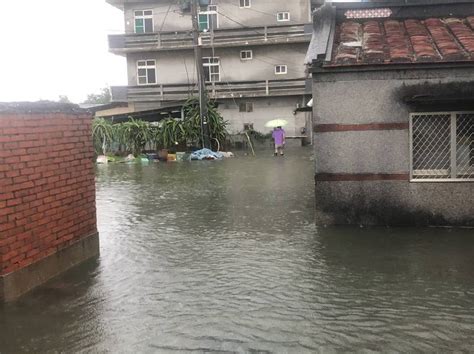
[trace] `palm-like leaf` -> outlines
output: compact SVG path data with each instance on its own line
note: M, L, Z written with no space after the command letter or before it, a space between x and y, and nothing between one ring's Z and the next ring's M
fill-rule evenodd
M93 140L96 153L105 155L107 151L111 146L114 141L114 129L112 124L110 121L103 118L97 118L93 120L92 130Z

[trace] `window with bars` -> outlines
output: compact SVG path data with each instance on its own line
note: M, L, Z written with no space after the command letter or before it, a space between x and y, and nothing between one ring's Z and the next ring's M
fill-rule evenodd
M220 59L217 57L204 57L203 60L204 73L206 81L209 82L219 82L220 80Z
M135 21L135 33L149 33L153 32L153 11L151 10L136 10L138 11L134 11Z
M474 181L474 112L444 112L442 113L414 113L410 115L410 136L411 166L410 172L412 181Z
M156 61L154 60L141 60L137 61L137 81L138 85L149 85L156 84L157 80L156 79Z

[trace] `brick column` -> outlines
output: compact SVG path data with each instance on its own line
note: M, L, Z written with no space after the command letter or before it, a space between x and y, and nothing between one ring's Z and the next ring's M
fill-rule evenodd
M0 104L0 301L8 301L13 299L77 264L98 254L98 236L96 224L95 189L93 158L93 146L91 136L92 117L72 105L60 105L44 104Z

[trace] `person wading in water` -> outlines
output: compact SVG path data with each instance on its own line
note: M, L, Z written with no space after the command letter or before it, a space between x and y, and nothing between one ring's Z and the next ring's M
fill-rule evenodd
M285 132L280 125L279 127L275 128L272 134L272 136L274 140L275 147L275 151L274 156L278 156L279 153L282 157L284 154L283 150L285 145Z

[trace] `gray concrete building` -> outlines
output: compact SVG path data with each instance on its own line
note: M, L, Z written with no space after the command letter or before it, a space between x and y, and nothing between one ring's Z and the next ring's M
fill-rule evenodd
M412 225L474 226L474 6L472 1L416 1L327 4L313 14L314 33L306 61L312 74L313 86L314 143L316 166L316 219L319 224Z
M232 134L250 127L263 133L270 131L264 127L265 121L280 118L290 121L286 132L291 136L303 136L310 128L311 113L299 111L311 98L311 85L304 62L311 35L311 0L201 0L198 19L201 32L204 68L210 97L217 100L221 113L230 123L229 129ZM127 57L128 87L112 87L113 101L128 101L131 112L140 112L175 106L197 92L196 71L193 50L192 23L190 1L160 0L106 0L124 11L125 34L108 36L110 52Z

